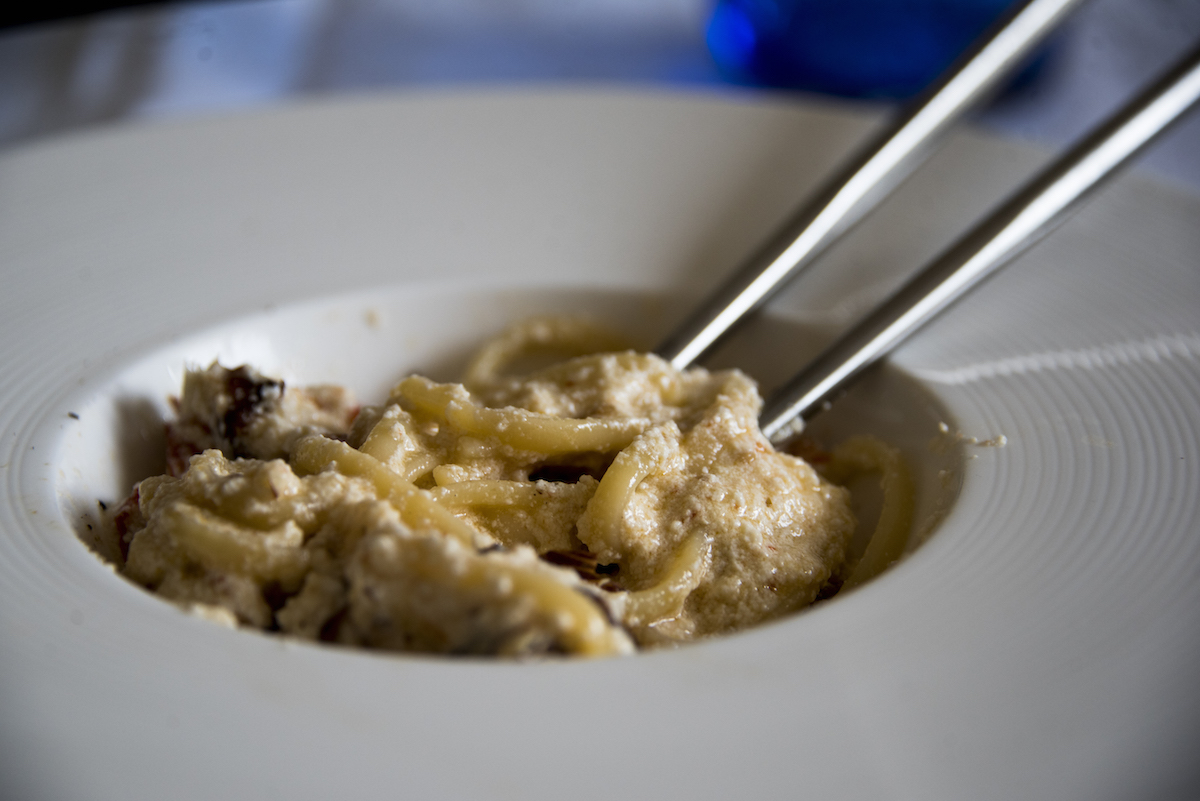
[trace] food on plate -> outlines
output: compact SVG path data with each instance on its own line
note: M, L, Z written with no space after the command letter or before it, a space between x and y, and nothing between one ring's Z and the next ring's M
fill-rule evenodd
M855 524L847 493L798 456L775 451L756 425L761 401L753 381L739 371L675 370L657 356L620 349L613 337L580 320L554 319L521 323L485 346L470 365L463 383L439 383L417 375L401 379L383 404L359 407L349 391L332 386L292 387L244 366L231 369L216 364L187 372L168 433L168 473L143 480L113 517L126 577L164 597L212 619L308 639L390 650L485 655L618 654L742 629L803 608L846 582L860 581L859 562L874 573L896 558L906 536L904 471L893 451L875 440L859 440L821 457L835 471L882 469L895 486L885 492L886 525L860 560L845 557ZM569 357L543 367L521 367L546 352Z

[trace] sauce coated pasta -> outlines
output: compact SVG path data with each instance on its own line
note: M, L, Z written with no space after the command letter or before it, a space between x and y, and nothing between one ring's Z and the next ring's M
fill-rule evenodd
M621 350L614 338L578 320L540 320L518 325L483 348L459 385L414 376L399 381L383 405L359 407L348 391L335 387L292 388L244 367L189 370L168 431L168 474L143 480L114 516L127 578L207 618L306 638L388 650L490 655L617 654L741 629L805 607L843 583L863 579L845 557L855 523L846 492L798 457L775 451L756 425L761 402L754 382L738 371L675 370L656 356ZM889 527L861 560L885 566L905 537L905 475L893 451L874 441L849 445L839 470L880 468L892 476ZM544 349L568 357L549 366L514 375L520 362Z

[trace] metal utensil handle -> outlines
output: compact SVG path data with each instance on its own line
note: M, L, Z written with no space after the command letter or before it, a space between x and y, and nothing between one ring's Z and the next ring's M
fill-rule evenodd
M1196 48L1166 75L1122 109L1005 202L996 212L972 229L869 316L830 347L769 400L760 419L764 433L776 445L786 442L851 380L978 283L1061 223L1082 201L1200 99L1200 47Z
M1080 0L1029 0L1012 11L983 37L907 111L856 155L755 254L744 266L655 351L681 370L695 361L735 324L764 301L871 210L921 162L936 139L1028 53Z

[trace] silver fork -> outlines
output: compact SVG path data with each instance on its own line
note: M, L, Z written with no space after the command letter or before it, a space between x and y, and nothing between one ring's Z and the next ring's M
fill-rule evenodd
M805 422L830 404L857 376L988 276L1056 227L1104 182L1200 100L1200 44L1168 72L1035 177L815 359L768 400L759 421L763 431L776 446L784 445L801 431ZM953 123L983 96L1078 4L1079 0L1031 0L1015 8L892 125L858 154L780 229L747 263L656 350L680 370L711 349L732 328L810 264L905 179Z

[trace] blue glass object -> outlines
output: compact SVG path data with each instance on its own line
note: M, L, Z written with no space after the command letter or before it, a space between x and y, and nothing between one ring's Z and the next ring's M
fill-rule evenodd
M855 97L898 98L913 96L931 82L1011 4L1013 0L718 0L706 33L709 50L724 74L734 81L756 85L799 89Z

